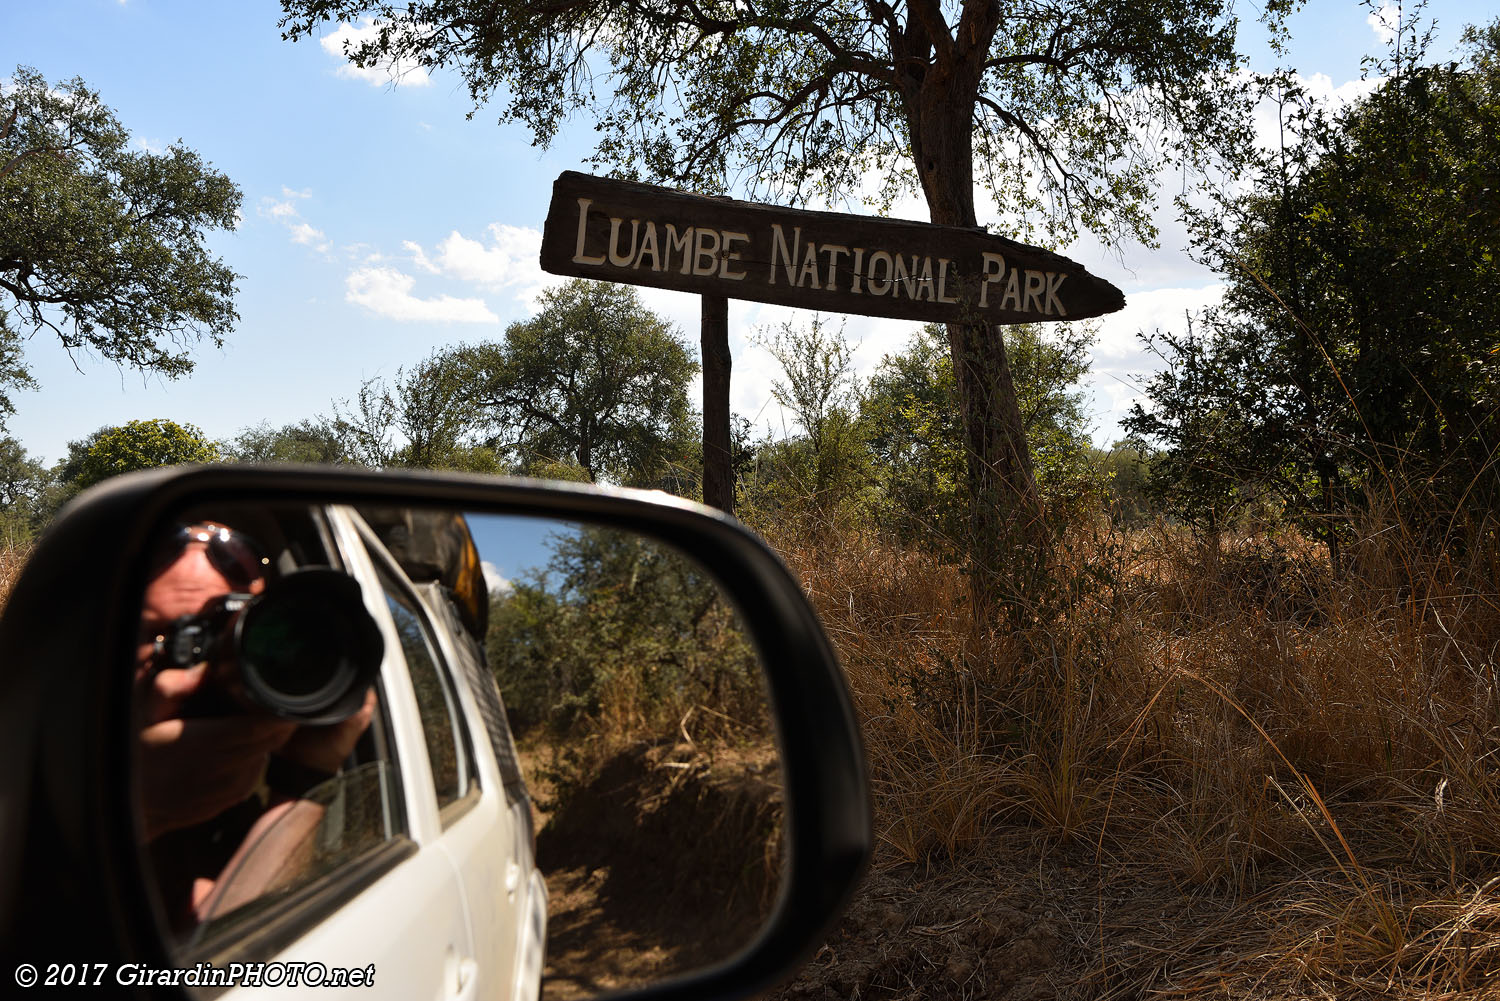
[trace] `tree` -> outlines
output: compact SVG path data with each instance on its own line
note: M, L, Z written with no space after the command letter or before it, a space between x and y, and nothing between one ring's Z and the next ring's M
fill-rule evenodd
M686 451L695 423L686 389L699 368L671 325L645 308L634 288L576 279L542 294L540 311L531 319L508 326L503 343L466 348L457 356L467 368L468 397L487 417L494 447L524 469L559 460L574 461L592 480L633 481L659 476L663 466Z
M1089 458L1090 424L1084 394L1078 387L1090 369L1088 354L1097 337L1091 324L1054 325L1050 329L1028 323L1005 327L1005 346L1012 359L1019 410L1049 523L1058 532L1076 516L1093 490L1094 476Z
M28 538L43 526L49 514L49 495L55 483L54 477L41 462L31 457L19 442L9 436L0 438L0 539L6 546Z
M1468 64L1422 65L1427 35L1405 20L1380 88L1337 114L1314 107L1289 81L1276 80L1288 142L1265 157L1249 194L1224 200L1197 220L1199 251L1227 277L1223 305L1202 317L1203 334L1162 338L1174 366L1149 386L1152 410L1137 406L1127 425L1137 436L1166 446L1152 470L1158 484L1175 479L1178 505L1235 506L1264 493L1329 545L1337 562L1342 519L1368 486L1408 502L1414 490L1447 516L1500 504L1494 469L1500 444L1500 196L1500 22L1465 34ZM1425 519L1442 530L1448 520Z
M804 434L761 445L755 459L755 476L750 488L760 507L775 515L812 513L821 530L833 529L840 518L860 506L874 478L858 418L859 388L851 370L852 350L844 336L842 324L836 329L817 315L805 327L788 320L759 339L781 366L783 377L772 382L772 396L793 415Z
M475 412L469 386L466 348L438 350L409 370L401 366L390 379L379 377L365 381L353 401L333 400L332 412L273 429L266 421L241 431L233 440L220 444L225 457L236 462L346 464L378 468L401 467L495 473L506 471L498 456L478 439L483 417Z
M57 470L59 480L76 492L116 475L132 471L179 464L216 462L221 458L217 445L206 437L197 426L162 419L133 420L124 425L103 427L82 440L68 443L69 454Z
M851 368L852 350L840 325L837 331L830 331L828 323L816 315L805 328L788 320L772 331L768 339L762 332L761 343L781 366L785 378L772 381L772 396L784 407L790 410L807 435L815 450L821 450L827 427L835 411L848 408L857 401Z
M904 540L929 545L940 539L943 550L961 553L967 514L963 433L958 393L943 329L929 324L913 336L903 351L885 356L871 378L861 402L861 420L882 478L878 513L882 522Z
M234 228L242 194L226 176L212 170L195 152L175 144L162 153L129 149L129 135L110 108L80 78L52 87L33 69L19 66L8 88L0 88L0 416L14 411L6 389L22 388L31 381L18 357L18 328L54 332L69 352L93 352L114 363L175 379L193 369L186 347L203 338L219 347L238 317L233 305L236 275L203 247L207 230Z
M616 738L674 733L694 706L746 722L763 717L764 698L756 656L734 610L712 577L680 552L631 532L592 526L560 527L549 535L550 553L547 565L519 574L512 596L492 604L485 646L514 724L524 732L544 723L558 735Z
M438 350L409 371L400 367L389 381L380 378L365 381L353 403L336 403L331 428L351 461L378 468L403 467L496 473L505 471L495 452L479 440L486 419L474 404L473 361L467 348Z
M275 429L266 422L244 429L234 439L219 446L224 457L234 462L255 463L351 464L355 461L348 453L335 422L325 418L310 418Z
M883 516L900 535L913 539L943 539L950 548L961 540L966 517L964 438L954 370L941 327L929 324L913 337L903 352L885 357L864 391L860 405L861 421L878 469L882 471ZM1058 325L1048 332L1033 324L1004 327L1007 351L1013 361L1017 403L1044 505L1054 514L1049 520L1056 528L1065 523L1092 478L1088 460L1088 422L1083 396L1075 387L1088 372L1087 353L1094 336L1085 328Z
M1190 314L1184 333L1158 330L1143 339L1167 366L1151 378L1146 389L1150 410L1137 402L1123 422L1130 446L1143 452L1159 444L1144 487L1150 498L1198 532L1213 537L1267 491L1265 484L1281 474L1285 449L1280 420L1272 420L1259 391L1269 386L1255 342L1237 343L1201 333L1202 323ZM1219 315L1209 314L1210 330Z
M1091 449L1091 457L1105 492L1108 512L1115 526L1138 527L1148 523L1160 514L1160 508L1152 500L1148 487L1153 455L1145 450L1127 443L1117 443L1106 449Z
M5 311L0 308L0 428L4 427L9 417L15 413L15 407L10 395L11 391L21 389L35 389L37 385L24 363L22 341L19 333L7 324Z
M1155 238L1149 213L1157 171L1167 161L1202 167L1212 156L1235 157L1248 148L1244 94L1238 80L1232 0L1039 0L888 3L884 0L629 0L617 3L535 3L516 0L414 0L400 5L369 0L282 0L284 37L297 40L332 20L373 15L377 29L344 49L358 66L388 62L456 68L477 107L503 91L500 120L522 122L544 146L574 110L592 113L601 135L592 162L621 174L717 193L737 181L796 200L817 192L830 201L861 191L866 175L888 178L885 196L919 187L934 223L974 227L976 181L987 185L1017 228L1035 225L1063 241L1082 227L1112 242ZM990 327L953 324L947 330L963 417L975 561L981 572L1000 571L1016 545L1045 546L1040 507L1003 339ZM1269 0L1263 15L1276 25L1296 0Z

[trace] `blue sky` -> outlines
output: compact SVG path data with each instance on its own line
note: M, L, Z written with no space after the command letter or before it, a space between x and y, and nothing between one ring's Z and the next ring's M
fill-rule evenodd
M44 334L30 340L25 355L42 389L18 394L9 432L49 463L64 455L67 444L105 425L156 417L191 422L218 439L265 420L277 425L328 411L331 399L352 397L366 378L391 375L443 345L500 338L506 324L529 316L537 292L558 280L540 273L536 257L552 180L563 170L580 169L594 130L585 118L569 122L550 151L539 151L522 128L501 127L481 108L470 121L467 95L451 75L356 73L338 57L338 37L287 44L278 37L279 6L260 0L226 3L149 0L0 0L0 81L18 64L35 66L50 82L81 75L114 109L137 142L155 149L179 139L233 179L244 191L243 224L233 233L215 233L210 246L240 275L239 326L222 350L200 346L196 372L175 383L149 379L85 355L72 359ZM1126 290L1128 307L1102 324L1090 383L1100 443L1117 438L1116 421L1138 394L1139 375L1153 366L1133 336L1138 329L1181 324L1183 312L1215 300L1217 280L1183 255L1184 233L1163 213L1161 250L1128 249L1116 256L1083 241L1063 251ZM1360 58L1382 48L1368 9L1345 0L1316 0L1292 20L1291 65L1329 95L1359 93ZM779 322L797 311L748 303L730 303L734 410L780 432L788 423L769 398L775 363L748 339L756 327ZM863 373L906 342L914 326L897 321L849 317L847 328ZM1449 53L1463 24L1493 18L1489 3L1445 0L1427 8L1440 25L1434 55ZM648 304L674 321L696 346L697 298L643 289ZM1246 5L1245 49L1258 70L1275 64ZM896 206L897 217L926 218L918 202Z

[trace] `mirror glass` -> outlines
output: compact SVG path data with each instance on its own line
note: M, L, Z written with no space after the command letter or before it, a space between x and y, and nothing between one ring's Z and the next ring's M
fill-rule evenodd
M230 987L234 966L272 960L320 964L327 983L376 981L418 997L473 987L478 996L578 998L654 982L726 959L750 943L773 909L783 866L781 772L756 648L719 583L690 556L641 534L595 525L460 510L225 503L184 511L154 531L145 559L134 670L138 829L162 924L184 966L205 963L199 987Z

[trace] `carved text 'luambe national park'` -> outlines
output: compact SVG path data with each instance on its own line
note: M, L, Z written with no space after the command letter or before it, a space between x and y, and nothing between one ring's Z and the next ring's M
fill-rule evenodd
M568 172L556 182L544 233L541 266L554 273L825 310L919 320L1006 323L1072 319L1099 315L1123 307L1123 294L1067 258L978 230L822 212L800 211L710 197Z

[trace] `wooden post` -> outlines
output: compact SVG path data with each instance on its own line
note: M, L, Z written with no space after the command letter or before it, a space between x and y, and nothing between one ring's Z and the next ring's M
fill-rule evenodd
M722 295L702 295L701 344L703 384L703 502L732 515L734 504L734 482L732 473L729 392L732 361L728 343L727 298Z

